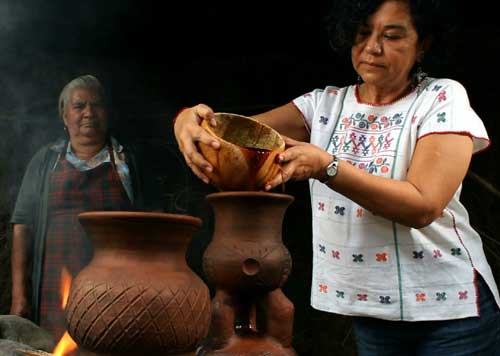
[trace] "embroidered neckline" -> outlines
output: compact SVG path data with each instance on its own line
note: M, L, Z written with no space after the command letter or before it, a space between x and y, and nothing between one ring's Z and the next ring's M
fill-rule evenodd
M422 82L420 84L413 87L409 92L402 96L398 97L391 101L387 103L379 104L366 102L361 99L359 95L359 88L360 84L356 82L355 89L355 97L358 104L368 105L370 106L379 107L388 106L405 99L411 95L415 92L416 92Z

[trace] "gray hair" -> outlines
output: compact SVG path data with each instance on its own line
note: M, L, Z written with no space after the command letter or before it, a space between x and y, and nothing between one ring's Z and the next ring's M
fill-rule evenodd
M95 92L106 105L106 99L104 87L103 87L98 79L92 75L84 75L74 79L67 83L60 93L58 105L59 114L60 118L63 118L65 108L70 98L70 96L74 89L86 89Z

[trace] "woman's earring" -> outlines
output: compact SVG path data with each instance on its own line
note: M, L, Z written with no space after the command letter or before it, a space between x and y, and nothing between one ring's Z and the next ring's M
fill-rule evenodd
M357 84L362 84L363 82L363 81L360 75L358 75L357 78Z
M415 80L416 84L418 84L427 77L427 73L426 73L423 71L421 66L419 65L414 75Z

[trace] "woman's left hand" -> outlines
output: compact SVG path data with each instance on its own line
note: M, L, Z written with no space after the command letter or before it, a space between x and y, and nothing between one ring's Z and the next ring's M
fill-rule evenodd
M267 191L281 184L290 180L294 181L305 180L311 178L322 180L326 177L325 167L332 161L332 155L320 148L312 144L294 140L283 135L287 149L277 156L277 160L281 167L281 172L276 175L273 179L266 184L265 189Z

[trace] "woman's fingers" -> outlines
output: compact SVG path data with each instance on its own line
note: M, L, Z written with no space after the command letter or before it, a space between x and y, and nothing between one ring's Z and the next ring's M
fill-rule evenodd
M209 121L210 124L215 127L217 125L214 114L213 110L208 106L204 104L198 104L193 108L196 115L202 119L205 120Z
M186 163L190 168L195 175L205 183L207 184L211 181L210 180L207 175L204 174L202 170L189 159L189 157L185 156L184 155Z
M194 174L207 183L210 181L205 172L210 172L214 169L211 165L200 152L198 145L199 143L208 145L215 149L220 149L220 143L216 138L201 127L202 120L208 120L212 125L216 125L213 110L205 104L200 104L180 113L176 120L175 129L175 135L180 149L188 166L190 167Z

